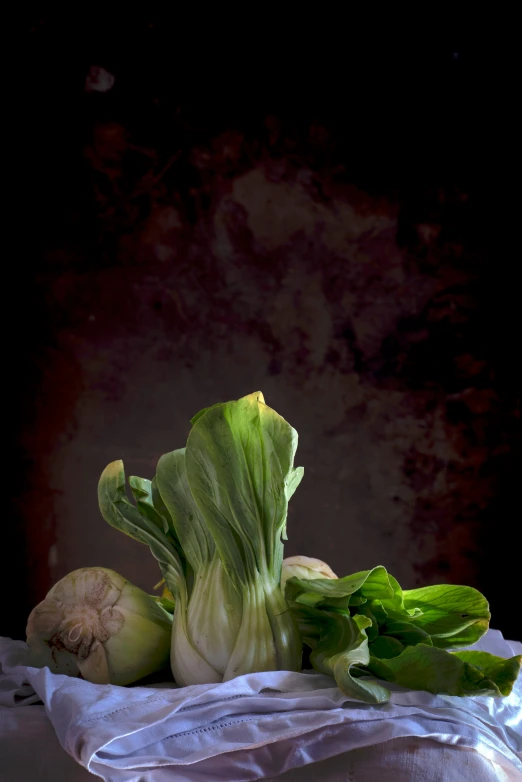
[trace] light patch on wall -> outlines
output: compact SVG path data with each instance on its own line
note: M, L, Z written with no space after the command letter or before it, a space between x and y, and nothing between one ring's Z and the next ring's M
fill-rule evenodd
M57 566L58 560L58 549L56 543L50 546L48 554L48 565L50 570Z
M378 232L395 225L395 217L372 214L360 215L351 204L338 200L332 206L319 203L313 200L303 185L299 183L269 181L263 170L256 168L235 180L233 190L233 198L247 209L248 215L248 224L257 240L269 251L274 250L288 243L296 233L304 231L307 236L314 236L320 225L325 245L334 252L344 252L347 241L352 242L368 232Z
M274 334L288 349L296 351L302 339L304 339L308 355L308 363L315 367L321 367L332 338L332 323L327 302L322 289L321 274L303 276L303 270L292 265L282 281L281 286L266 313L266 318L270 325Z
M108 92L115 85L115 79L114 75L102 67L98 66L91 66L85 82L85 92Z
M178 235L182 225L179 213L174 207L168 206L153 211L141 235L141 243L144 248L152 250L155 258L163 263L174 259L177 254L177 249Z

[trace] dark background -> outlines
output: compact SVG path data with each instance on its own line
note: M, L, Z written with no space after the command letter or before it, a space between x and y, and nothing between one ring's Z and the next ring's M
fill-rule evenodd
M158 456L185 443L190 417L203 406L257 391L300 432L297 463L305 466L305 479L291 503L286 553L323 557L340 576L383 563L405 588L440 582L465 583L481 588L491 602L492 626L520 639L520 623L512 611L519 566L514 536L519 517L519 363L514 341L519 325L515 251L505 240L504 150L506 121L499 91L499 62L483 39L458 29L429 38L423 25L413 33L373 35L371 25L330 18L283 27L275 21L219 22L151 17L115 19L88 13L81 20L43 14L29 19L15 77L20 99L15 126L19 195L11 202L14 245L4 262L7 465L3 472L5 506L2 567L9 599L3 611L1 634L23 638L27 614L56 580L75 568L99 564L113 568L149 591L160 577L148 550L105 525L96 507L96 482L107 462L123 457L128 473L152 477Z

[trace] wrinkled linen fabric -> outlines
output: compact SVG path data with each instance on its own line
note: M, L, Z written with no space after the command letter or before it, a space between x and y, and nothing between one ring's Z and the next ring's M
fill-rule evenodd
M264 782L375 782L380 779L390 782L520 782L521 775L518 771L511 772L487 759L472 749L442 744L434 740L415 736L395 739L346 752L308 765L295 767L275 777L266 778ZM87 782L97 779L63 750L42 705L34 705L30 708L3 709L7 722L2 720L2 709L0 706L0 779L4 782ZM155 778L154 772L146 772L144 777L137 771L136 782ZM169 782L180 778L176 771L171 771ZM223 779L217 763L215 779Z
M23 665L28 650L24 642L0 639L0 715L41 702L62 746L80 765L108 782L170 782L175 780L206 782L247 782L295 771L308 764L326 761L347 752L377 748L386 752L386 742L419 738L440 745L440 757L451 747L480 755L483 762L499 768L497 779L522 779L522 676L518 679L509 698L443 696L408 690L384 683L393 692L389 703L371 706L349 698L340 691L330 677L314 673L271 672L245 675L224 683L178 688L171 684L127 688L94 684ZM500 632L492 629L473 647L504 657L522 653L522 642L506 641ZM466 778L448 762L445 780Z

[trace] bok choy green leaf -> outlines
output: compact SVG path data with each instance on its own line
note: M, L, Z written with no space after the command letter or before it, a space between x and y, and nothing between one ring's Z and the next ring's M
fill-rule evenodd
M488 629L490 616L488 603L482 594L470 586L440 585L403 591L397 581L381 566L339 579L300 579L293 577L286 582L285 595L300 628L303 640L312 650L310 660L315 670L331 674L345 693L370 703L379 703L389 698L389 692L380 682L388 681L405 687L458 696L473 695L501 696L509 694L519 674L522 656L518 655L506 660L484 652L471 650L449 651L476 643Z

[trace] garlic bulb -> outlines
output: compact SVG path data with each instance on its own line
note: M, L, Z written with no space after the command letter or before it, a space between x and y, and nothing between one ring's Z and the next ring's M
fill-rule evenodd
M296 577L304 580L324 578L337 579L336 575L326 563L318 559L312 558L305 556L293 556L284 559L282 564L281 587L284 595L285 585L287 580L292 577Z
M48 666L52 672L81 677L93 683L128 685L169 665L172 618L155 599L114 571L97 566L73 571L55 584L42 602L33 609L29 617L26 631L31 665L38 667Z

